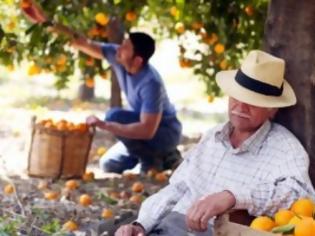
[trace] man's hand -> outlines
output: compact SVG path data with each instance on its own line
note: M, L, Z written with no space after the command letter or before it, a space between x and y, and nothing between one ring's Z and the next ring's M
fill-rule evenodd
M115 236L145 236L145 232L143 228L142 227L137 225L127 224L122 226L116 231Z
M217 193L213 194L203 197L193 204L191 208L188 211L186 217L186 224L189 229L197 231L206 231L208 227L208 223L209 219L215 216L222 214L235 205L236 200L234 196L231 192L227 191Z
M106 129L107 127L107 123L101 120L95 116L94 115L90 115L92 116L87 117L86 122L86 124L90 126L94 126L98 127L102 129Z

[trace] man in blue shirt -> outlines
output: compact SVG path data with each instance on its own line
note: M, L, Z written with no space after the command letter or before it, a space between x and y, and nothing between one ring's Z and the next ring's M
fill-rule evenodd
M112 133L120 140L100 159L100 166L104 171L120 173L127 169L135 167L137 163L141 162L141 170L146 171L151 168L161 170L174 167L181 159L176 147L180 141L182 129L181 124L177 118L175 108L170 102L162 80L156 69L148 63L155 50L155 41L147 34L140 32L129 33L129 37L125 39L121 45L94 42L82 36L76 38L73 43L74 47L95 58L101 59L106 58L113 68L117 76L120 88L125 93L130 109L112 108L106 113L106 117L104 121L99 119L95 116L89 116L87 119L87 124L95 126Z

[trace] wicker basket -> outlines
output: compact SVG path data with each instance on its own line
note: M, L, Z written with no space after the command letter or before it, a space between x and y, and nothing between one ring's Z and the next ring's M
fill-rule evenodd
M32 127L32 134L28 160L28 174L35 177L63 178L80 178L85 172L90 149L95 131L95 129L91 128L84 132L62 131L46 129L40 125L36 125L34 119Z

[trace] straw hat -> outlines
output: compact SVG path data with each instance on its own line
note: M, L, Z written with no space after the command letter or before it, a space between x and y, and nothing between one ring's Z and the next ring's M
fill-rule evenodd
M230 70L217 73L216 78L217 83L224 93L238 100L248 104L260 107L285 107L293 105L296 103L296 97L292 88L284 78L285 63L283 59L278 58L260 50L254 50L249 53L247 57L243 61L240 70Z

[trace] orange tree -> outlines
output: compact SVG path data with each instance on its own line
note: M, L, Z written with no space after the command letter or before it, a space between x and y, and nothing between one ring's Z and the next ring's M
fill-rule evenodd
M38 4L43 8L47 16L82 33L86 34L93 39L108 42L109 24L113 19L119 20L127 33L134 26L147 22L153 32L162 38L169 37L175 37L178 41L180 52L179 60L180 66L192 68L197 77L203 80L208 96L217 96L221 93L214 80L214 76L217 71L237 66L241 57L251 49L260 47L263 36L263 27L267 11L268 0L257 0L253 1L243 0L164 0L161 1L153 0L124 1L120 0L37 0ZM36 74L42 71L51 72L56 75L56 88L61 89L66 86L70 75L74 74L74 69L78 66L84 76L86 86L94 87L93 79L96 74L106 77L108 68L100 61L72 50L67 43L70 39L65 36L57 36L48 32L42 25L33 24L26 20L20 8L27 8L28 0L2 0L0 7L0 17L1 21L0 36L1 45L0 58L2 65L18 65L24 58L30 62L29 75Z

